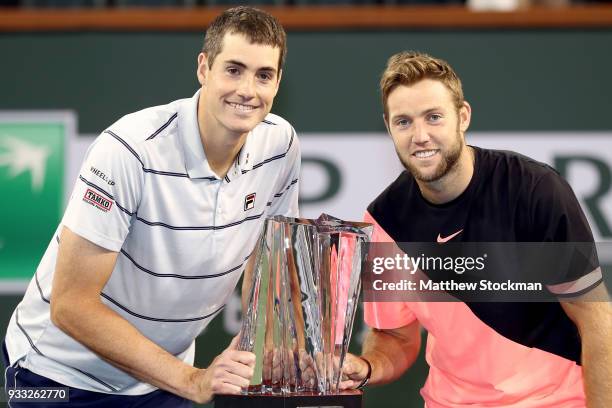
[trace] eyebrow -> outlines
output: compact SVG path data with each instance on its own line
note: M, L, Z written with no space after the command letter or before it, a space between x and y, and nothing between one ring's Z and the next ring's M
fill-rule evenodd
M437 111L443 111L443 107L437 106L425 110L418 114L417 116L424 116L430 113ZM399 118L406 118L411 119L413 118L409 115L405 114L401 114L395 115L390 118L392 122L398 119Z
M435 111L442 111L444 110L443 107L439 106L437 106L426 110L421 113L421 116L426 115Z
M231 65L236 65L246 69L248 67L243 62L236 60L228 60L224 62L226 63L224 64ZM257 71L269 71L275 73L276 73L276 69L273 67L262 67L257 69L259 70Z

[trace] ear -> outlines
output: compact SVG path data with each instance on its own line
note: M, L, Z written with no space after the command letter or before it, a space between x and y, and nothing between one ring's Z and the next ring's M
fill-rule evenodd
M197 76L199 83L203 86L207 85L206 84L206 80L208 75L209 68L208 67L208 60L206 54L202 53L201 52L198 56L197 63Z
M459 122L460 132L465 133L469 127L471 119L471 107L467 101L464 101L462 106L459 111L459 118L460 124Z

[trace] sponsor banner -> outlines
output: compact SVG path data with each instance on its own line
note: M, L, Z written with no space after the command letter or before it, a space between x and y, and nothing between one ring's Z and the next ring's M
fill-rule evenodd
M75 116L69 112L0 112L0 189L2 196L0 203L0 277L2 284L0 289L11 290L24 287L24 282L29 281L62 216L66 197L64 188L66 173L66 164L69 160L67 150L75 136Z
M314 219L324 212L346 220L361 220L367 205L403 171L391 140L385 133L310 133L300 135L302 150L302 172L300 180L301 216ZM612 241L612 133L576 132L569 133L521 132L472 132L467 135L468 143L482 147L515 151L552 165L568 180L580 201L597 241ZM11 259L18 259L22 252L27 260L19 269L17 276L31 276L61 216L61 206L54 204L54 216L44 217L26 229L19 224L20 219L28 219L28 214L48 208L54 203L61 202L61 198L48 196L46 200L38 201L29 172L19 174L22 185L19 195L4 200L11 209L11 216L4 217L0 229L0 254L11 252ZM62 116L61 122L68 132L61 132L69 142L53 151L54 161L47 161L44 184L34 184L62 195L65 203L69 198L86 150L96 135L82 135L73 139L74 116ZM26 245L27 251L9 249L12 234L24 244L28 231L44 236L36 248ZM12 170L8 164L0 164L0 185L4 194ZM599 254L602 263L612 264L612 253L605 251ZM68 181L66 188L50 180L64 180L63 173ZM250 195L243 199L246 212L252 202ZM28 118L33 121L45 117L38 113ZM57 135L44 142L59 139ZM50 172L52 162L57 170ZM1 153L7 149L0 145ZM20 205L30 202L32 206ZM11 288L19 286L12 282ZM5 280L9 275L0 275ZM254 190L252 199L257 198Z

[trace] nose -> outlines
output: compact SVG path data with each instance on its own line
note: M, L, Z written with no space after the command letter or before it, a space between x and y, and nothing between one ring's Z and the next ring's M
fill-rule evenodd
M255 91L254 86L255 86L254 82L254 78L248 75L244 75L241 80L237 90L237 94L241 97L245 99L249 99L254 97Z
M427 143L430 139L427 128L424 124L419 121L415 120L412 125L413 129L412 139L413 143L419 144L423 144Z

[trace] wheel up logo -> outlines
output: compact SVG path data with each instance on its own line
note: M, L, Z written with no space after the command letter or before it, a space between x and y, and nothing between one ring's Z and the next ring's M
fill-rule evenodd
M256 193L252 193L245 196L244 207L244 211L250 210L250 209L254 208Z
M90 189L87 189L83 198L83 201L87 202L101 210L108 213L112 207L112 201L97 193Z

